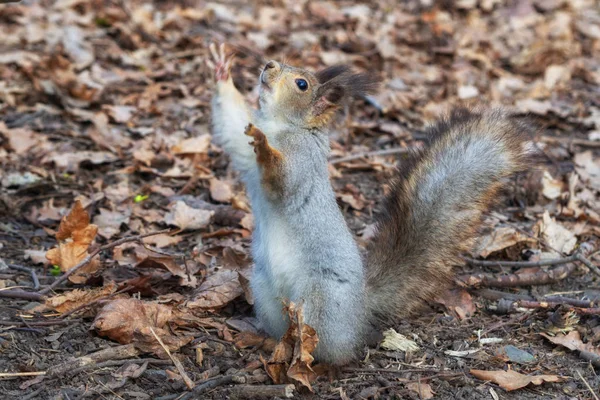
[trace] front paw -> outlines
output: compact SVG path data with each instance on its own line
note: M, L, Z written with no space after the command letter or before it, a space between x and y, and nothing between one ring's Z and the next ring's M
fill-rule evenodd
M221 82L228 81L231 77L230 73L233 63L234 59L234 55L227 56L225 50L225 44L223 43L220 44L218 50L214 43L211 43L209 47L212 59L207 60L208 66L214 70L214 74L216 82Z
M258 154L261 149L268 145L267 140L263 132L257 128L257 127L250 123L245 128L244 134L253 138L253 141L248 143L254 147L254 151Z

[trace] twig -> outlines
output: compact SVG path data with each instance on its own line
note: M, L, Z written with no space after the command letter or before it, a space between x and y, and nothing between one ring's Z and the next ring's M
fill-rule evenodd
M593 264L592 262L582 255L583 254L578 253L576 256L576 259L581 262L589 269L598 276L600 276L600 269Z
M475 266L491 267L495 266L510 267L519 267L523 268L530 267L549 266L566 264L572 262L579 260L578 255L573 255L568 257L559 259L545 260L530 262L532 261L508 261L480 260L464 257L462 258L469 264Z
M544 285L562 280L569 276L577 268L573 262L568 264L562 265L546 271L529 272L520 274L514 274L500 275L483 273L470 275L465 275L459 276L456 280L459 285L465 287L478 287L482 286L493 287L512 287L536 285Z
M44 301L45 297L43 294L34 292L28 292L21 290L0 290L0 297L20 299L36 301Z
M182 364L177 358L173 357L168 348L164 344L158 335L157 336L152 327L149 327L150 331L166 353L170 358L173 363L177 369L188 389L192 390L195 386L194 382L191 380L185 371Z
M130 237L126 237L100 247L91 253L83 260L64 274L57 279L57 280L47 287L39 291L40 294L45 294L49 292L66 280L73 274L86 265L97 255L101 252L123 244L134 241L138 241L146 237L152 236L160 234L171 232L171 228L158 231L149 233Z
M34 286L32 287L36 290L38 290L40 286L40 284L37 275L34 269L18 265L12 264L8 264L9 268L29 273L31 276Z
M281 384L279 385L240 385L234 386L231 390L231 394L238 398L254 399L255 398L294 398L294 384Z
M9 326L21 326L40 327L56 325L61 324L69 324L79 322L79 320L54 320L50 321L39 321L35 322L35 321L25 323L22 321L0 321L0 325Z
M194 388L192 392L188 392L179 399L182 400L188 400L194 398L198 397L192 397L198 394L202 393L208 390L213 389L219 386L226 385L231 384L229 383L234 383L237 377L232 375L228 375L224 376L221 376L213 378L203 383L198 385Z
M0 373L0 378L11 377L15 377L36 376L45 375L48 373L45 371L39 371L37 372L29 372L9 373Z
M582 308L591 308L595 307L600 303L600 299L588 300L573 299L571 298L560 296L548 296L543 299L538 301L540 308L544 308L561 305L563 304ZM479 290L470 291L476 295L485 299L497 301L501 300L520 301L536 301L534 297L527 295L503 292L501 291L489 289L479 289Z
M71 371L84 366L92 365L97 365L97 363L110 360L114 360L127 359L135 357L138 355L138 351L133 344L127 344L98 351L78 358L74 358L52 367L48 371L48 376L54 377L57 376L63 376L67 374Z
M600 141L595 141L573 138L575 139L565 138L553 138L555 137L542 136L540 139L541 142L553 144L558 144L577 145L585 147L596 148L600 148Z
M595 400L600 400L598 397L595 392L587 381L582 375L579 370L576 370L576 371L580 378L593 396Z
M341 157L329 160L329 163L332 165L367 157L388 155L401 154L407 153L411 151L411 148L397 147L399 148L394 148L374 151L358 153L343 157Z

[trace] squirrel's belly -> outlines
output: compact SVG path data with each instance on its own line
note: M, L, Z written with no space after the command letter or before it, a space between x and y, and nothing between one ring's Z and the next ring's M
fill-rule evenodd
M260 249L264 252L260 258L264 260L264 267L269 271L273 285L279 296L294 300L295 296L294 289L298 287L298 283L302 280L301 249L298 248L296 239L289 230L287 224L279 218L271 215L266 226L262 226L260 237L255 237L254 240L260 240L262 243L256 243Z

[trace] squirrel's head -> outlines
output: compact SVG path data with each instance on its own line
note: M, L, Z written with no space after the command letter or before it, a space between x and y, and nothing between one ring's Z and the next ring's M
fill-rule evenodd
M353 73L349 67L344 65L336 65L314 73L270 60L265 66L260 76L260 94L259 101L261 110L272 117L284 117L287 121L304 128L314 128L323 127L328 124L332 117L345 101L352 97L358 97L377 91L379 79L371 74L363 73Z

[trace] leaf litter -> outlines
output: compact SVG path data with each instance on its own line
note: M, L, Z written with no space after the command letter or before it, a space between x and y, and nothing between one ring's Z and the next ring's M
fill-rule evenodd
M18 323L9 329L12 343L33 353L8 352L0 367L7 371L42 370L63 362L68 353L91 354L126 338L140 350L165 358L164 350L146 326L151 328L197 382L244 374L245 383L260 386L272 382L259 358L269 359L273 349L256 330L239 336L253 325L232 323L251 316L249 237L254 225L247 200L221 149L210 142L210 72L204 67L210 41L226 39L239 50L233 77L251 102L257 98L251 88L264 59L272 58L315 69L341 62L380 73L384 81L381 93L350 105L336 122L331 144L335 157L355 157L330 168L336 196L352 231L367 238L393 166L403 155L357 156L368 151L422 147L424 126L453 105L475 100L538 116L543 126L536 139L545 156L541 169L518 178L495 212L487 216L479 245L471 256L485 260L538 262L576 253L600 236L599 153L600 108L596 97L600 81L598 12L592 1L462 1L452 5L419 0L390 4L322 1L297 4L254 2L238 7L205 2L170 5L137 0L129 3L69 1L0 5L0 19L3 53L0 57L0 183L0 256L8 263L34 268L43 288L101 246L126 238L174 227L178 230L127 242L97 256L55 292L38 301L8 299L2 318ZM584 268L576 268L567 279L548 285L506 289L492 301L472 289L458 288L440 295L431 311L394 325L396 335L419 339L419 348L388 347L389 340L372 345L359 365L368 370L401 366L420 373L343 372L343 378L361 377L361 381L316 379L310 360L311 335L292 334L279 375L324 397L337 390L346 397L455 398L467 387L474 398L489 398L490 392L477 386L471 375L449 376L445 374L487 369L496 379L507 372L519 382L543 383L544 392L582 398L591 395L583 381L573 380L572 366L587 362L582 350L563 353L538 338L540 325L558 342L564 333L588 353L597 354L598 315L582 315L575 320L559 306L503 314L503 301L512 303L515 295L541 301L557 293L574 301L596 301L598 280ZM176 373L151 362L141 369L111 376L99 368L77 375L78 383L63 383L65 391L89 386L102 396L144 391L156 396L186 391ZM556 267L505 265L467 267L466 273L541 274ZM8 380L1 386L9 390L42 390L41 399L56 396L60 388L33 381L19 389L18 381ZM496 350L511 346L531 352L536 361L514 366ZM1 270L1 287L30 286L27 273ZM109 339L87 330L99 314L120 333ZM500 398L536 398L527 390L504 392L500 382ZM201 396L223 399L232 390L224 384ZM66 313L68 325L33 326ZM62 331L48 353L45 336ZM581 374L597 389L595 377L581 364ZM165 379L151 382L152 372L164 372ZM205 203L182 202L179 196L198 198ZM548 382L538 376L561 377L561 382ZM100 387L95 380L106 378L111 385ZM600 258L592 252L589 261L597 265ZM498 336L504 343L485 342ZM452 357L447 354L473 354L468 357Z

